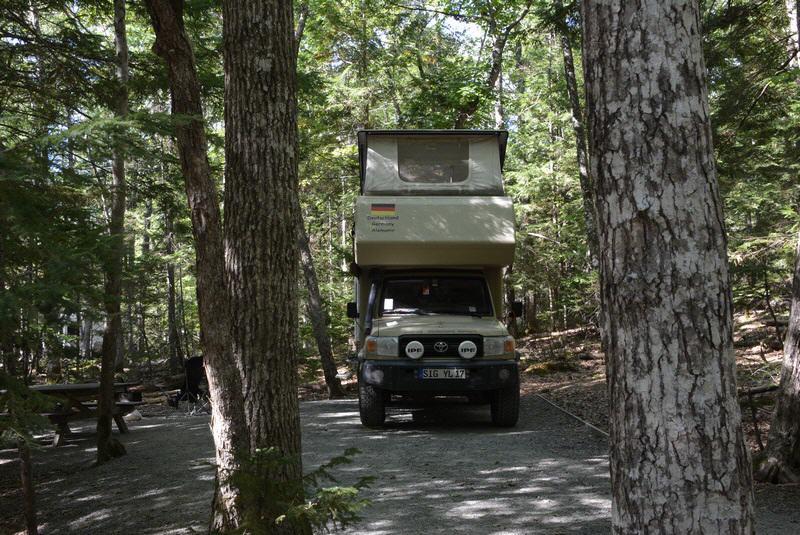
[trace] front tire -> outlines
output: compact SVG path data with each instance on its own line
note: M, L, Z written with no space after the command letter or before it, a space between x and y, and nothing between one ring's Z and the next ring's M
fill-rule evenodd
M503 388L492 393L491 404L491 413L492 423L498 427L513 427L518 423L520 399L519 385L514 385L513 387Z
M369 427L382 427L385 421L385 407L386 393L380 389L367 384L359 380L359 412L362 425Z

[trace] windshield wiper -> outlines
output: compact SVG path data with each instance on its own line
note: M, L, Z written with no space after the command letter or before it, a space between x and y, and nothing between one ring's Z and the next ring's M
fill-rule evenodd
M425 311L418 308L395 308L390 310L384 311L384 314L389 314L393 313L404 314L429 315L430 315L430 312Z

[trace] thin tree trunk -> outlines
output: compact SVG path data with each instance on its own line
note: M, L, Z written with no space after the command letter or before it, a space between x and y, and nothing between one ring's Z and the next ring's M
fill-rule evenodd
M38 534L38 527L35 500L35 489L32 477L32 465L29 445L21 439L18 444L18 449L20 464L20 473L21 487L24 503L24 512L27 535L34 535Z
M137 299L137 326L138 330L137 349L137 356L141 357L143 354L148 353L148 359L150 359L146 333L146 304L145 306L147 284L145 280L140 280ZM142 257L146 263L151 251L151 240L150 231L153 208L152 202L149 198L145 204L145 208L143 222L142 249Z
M298 212L297 231L297 244L302 268L308 293L307 310L312 323L312 328L319 352L326 384L330 399L345 397L338 376L329 335L315 268L304 223Z
M115 366L121 330L122 266L124 251L124 226L126 195L125 160L121 142L115 142L112 171L113 179L111 194L111 213L109 225L109 234L111 242L104 262L105 282L104 304L106 315L106 324L103 340L97 415L97 464L103 463L111 459L125 454L125 447L112 436L112 420L115 404L113 387ZM128 110L128 96L127 92L128 72L128 54L125 17L125 0L114 0L114 29L116 52L116 72L119 85L115 113L118 118L126 117Z
M165 240L165 252L168 257L166 273L167 275L167 301L168 323L169 367L172 374L178 373L184 360L184 357L181 345L176 314L176 297L175 274L175 266L171 257L175 251L174 226L171 213L167 210L164 215L165 229L166 233Z
M492 59L485 84L486 91L489 92L495 87L502 68L502 61L504 49L511 30L494 36L491 55ZM466 127L468 123L478 110L482 100L478 97L473 97L464 104L457 112L454 127L456 129L462 129Z
M197 297L201 328L200 339L212 403L212 433L214 438L217 470L215 491L210 529L213 533L237 529L242 519L241 505L236 501L240 493L229 476L239 469L243 458L250 453L249 439L244 418L244 398L239 364L230 349L230 310L226 292L221 217L216 188L207 156L208 145L204 127L200 88L194 56L183 22L183 2L179 0L162 1L146 0L146 4L156 36L155 51L166 63L172 101L171 114L185 117L175 124L176 138L189 206L196 249Z
M675 533L753 534L754 517L750 460L743 434L735 380L735 362L732 338L732 302L726 257L727 241L713 157L698 2L600 0L582 3L591 175L594 180L598 218L603 347L606 351L611 423L612 530L616 534Z
M800 483L800 236L799 234L796 252L793 282L792 306L784 346L784 354L779 391L770 429L765 460L759 468L756 474L757 479L777 483Z
M183 283L182 268L178 267L177 287L178 291L178 313L179 317L178 321L180 326L180 333L182 342L181 345L184 351L185 358L191 358L194 353L193 341L189 334L186 322L185 305L185 300L183 288Z
M249 430L251 454L259 449L273 448L289 461L283 466L267 470L265 477L282 486L297 485L297 490L302 493L302 473L299 413L297 394L297 228L297 182L296 63L292 3L279 0L231 0L223 3L223 30L225 85L225 217L226 271L231 307L237 311L232 317L233 351L243 366L243 390L245 394L245 415ZM266 533L294 533L293 526L275 524L275 509L261 502L249 504L245 513L247 524L256 523Z
M82 355L83 359L87 360L93 358L94 327L94 323L92 318L87 310L84 315L82 326L82 341L81 339Z
M505 320L505 322L510 334L516 338L519 336L518 327L522 318L517 318L511 313L513 306L513 304L516 300L516 294L512 279L513 270L513 266L509 266L505 271L503 275L505 290L506 309L507 313Z
M794 68L800 68L800 33L797 31L800 26L800 9L798 0L785 0L788 19L789 19L788 32L787 51L790 58L790 65ZM800 78L797 82L800 83Z
M593 198L591 178L589 174L589 164L583 113L580 102L573 58L572 47L567 28L560 28L561 36L561 43L567 91L571 109L573 130L576 138L576 153L579 172L579 180L583 199L584 219L591 264L596 264L598 244L597 239L595 207Z
M492 38L492 45L491 60L484 87L488 93L494 89L501 72L504 50L510 36L527 15L531 6L530 2L522 11L518 17L503 28L498 28L494 16L490 15L487 32ZM465 128L477 111L481 103L480 97L476 96L465 102L457 112L453 128L460 129Z

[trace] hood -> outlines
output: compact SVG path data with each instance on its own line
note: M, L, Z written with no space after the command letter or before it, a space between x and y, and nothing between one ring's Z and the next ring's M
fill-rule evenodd
M430 334L473 334L485 336L507 336L508 332L505 326L494 317L477 317L458 315L431 315L396 314L373 319L372 336L392 336Z

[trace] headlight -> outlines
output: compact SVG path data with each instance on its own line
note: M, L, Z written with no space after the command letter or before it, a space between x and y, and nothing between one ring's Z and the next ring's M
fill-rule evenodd
M511 336L501 336L497 337L484 337L483 342L484 356L500 356L509 353L513 353L515 349L515 339Z
M375 356L398 357L398 337L378 337L370 336L366 338L366 356Z

